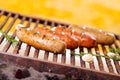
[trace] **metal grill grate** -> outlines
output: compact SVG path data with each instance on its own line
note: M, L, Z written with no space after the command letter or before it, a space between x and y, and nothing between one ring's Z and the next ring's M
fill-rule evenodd
M116 48L120 47L120 38L117 34L116 36L116 40L115 44L109 45L98 45L97 47L89 49L83 47L79 48L76 49L72 51L67 49L66 52L66 54L56 54L41 50L36 49L33 47L19 41L19 44L16 46L14 47L10 44L12 43L7 42L3 36L4 35L0 35L0 50L1 54L0 55L0 59L4 61L5 60L11 62L13 62L19 65L23 65L27 67L31 66L35 68L40 71L46 71L63 74L68 74L73 75L78 77L82 77L83 80L92 80L95 78L97 78L101 80L108 79L119 80L120 76L120 62L118 61L114 61L110 59L107 59L99 57L94 57L94 61L90 63L85 63L87 62L82 61L81 57L72 55L69 53L73 53L78 54L83 51L86 52L91 52L95 54L106 54L109 50L110 47L115 48ZM15 28L16 25L20 23L21 25L22 23L25 27L29 27L32 29L38 26L50 27L54 27L58 25L62 25L63 26L68 27L69 24L67 23L59 22L51 20L47 20L47 19L31 17L17 13L6 11L4 10L0 10L0 29L9 34L16 39Z

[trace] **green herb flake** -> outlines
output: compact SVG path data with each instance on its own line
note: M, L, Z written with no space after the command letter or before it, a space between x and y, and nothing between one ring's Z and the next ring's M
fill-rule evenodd
M16 40L11 36L1 30L0 29L0 33L2 33L2 34L6 39L8 42L12 43L12 45L13 47L17 45L17 44L20 42Z

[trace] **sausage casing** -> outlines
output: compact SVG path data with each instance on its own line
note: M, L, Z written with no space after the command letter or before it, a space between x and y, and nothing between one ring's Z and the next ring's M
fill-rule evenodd
M96 40L94 36L89 34L89 33L84 32L80 33L76 31L69 28L65 28L61 26L57 26L59 27L56 27L54 31L56 32L54 33L67 35L71 37L76 41L78 42L78 46L81 47L81 46L83 47L92 48L90 47L94 47L98 44L96 44Z
M98 44L109 45L115 42L115 37L113 33L108 32L100 30L99 30L85 26L74 25L70 25L69 28L71 29L75 29L73 30L77 31L81 33L86 32L93 35L96 39L96 41Z
M66 46L64 42L56 39L51 38L45 35L42 35L35 33L32 31L31 30L29 31L23 28L20 28L16 30L16 34L19 39L24 42L27 43L27 44L39 49L49 51L55 53L65 53Z

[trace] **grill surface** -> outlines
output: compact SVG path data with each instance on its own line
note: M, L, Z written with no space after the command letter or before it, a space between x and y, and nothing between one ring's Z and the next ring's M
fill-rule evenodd
M73 53L78 54L83 51L86 52L91 52L95 54L106 54L109 50L109 48L119 48L120 46L120 39L119 35L116 35L116 40L115 44L109 45L98 45L97 47L89 49L83 47L79 48L76 49L72 51L67 49L66 52L66 54L55 54L45 51L36 49L31 46L28 45L19 41L19 44L16 46L14 47L10 44L12 43L7 42L3 36L4 35L0 35L0 61L6 61L10 63L12 63L11 62L21 66L29 67L33 66L36 70L40 71L55 72L53 73L65 74L74 75L72 76L78 77L82 80L96 80L97 77L97 80L119 80L120 78L120 62L118 61L114 61L110 59L107 59L99 57L94 57L94 61L90 63L85 63L87 62L82 61L81 57L72 55L69 53ZM51 27L56 27L57 25L61 25L67 27L70 25L67 23L59 22L51 20L49 20L41 18L37 18L19 14L20 13L16 13L3 10L0 10L0 29L9 34L16 39L15 28L16 25L18 24L22 24L26 27L30 27L32 29L38 26Z

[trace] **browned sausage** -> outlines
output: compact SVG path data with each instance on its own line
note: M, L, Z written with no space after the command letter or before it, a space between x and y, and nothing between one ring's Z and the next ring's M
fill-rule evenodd
M41 35L33 32L34 31L29 31L24 28L25 29L22 28L20 28L16 30L16 34L19 39L24 42L36 48L43 50L49 51L55 53L65 53L66 47L65 43L63 41L51 38L45 35Z
M67 46L67 48L72 50L77 48L78 46L77 40L76 42L74 39L67 35L57 34L55 34L53 35L55 39L57 39L61 40L65 42Z
M73 31L73 30L69 28L65 28L61 26L59 26L54 29L55 33L60 34L68 35L78 42L78 46L80 47L81 46L89 48L91 47L95 47L96 45L96 41L95 37L85 32L81 33L77 32L78 31Z
M99 44L109 45L115 42L115 38L114 34L113 34L109 32L104 31L95 29L85 26L71 25L70 24L69 28L81 33L86 32L93 35L96 39L96 42Z
M81 46L89 48L94 47L97 45L95 37L92 36L88 33L82 33L81 36Z
M38 27L34 29L34 32L39 33L43 35L45 34L46 35L55 39L58 39L64 41L68 49L74 49L78 47L78 45L77 41L74 40L74 39L67 35L59 34L55 32L45 28L39 27Z

